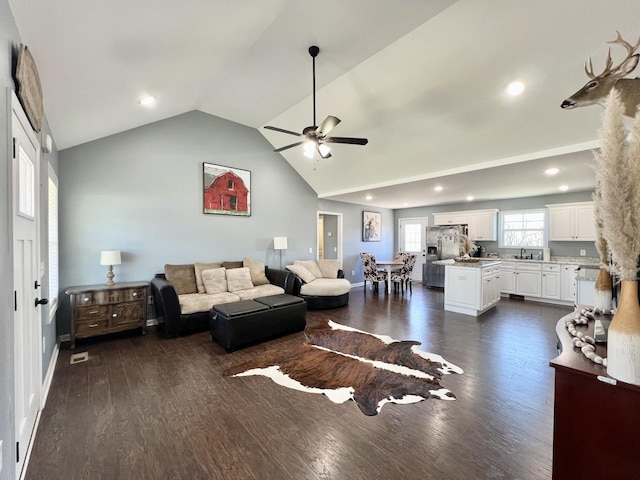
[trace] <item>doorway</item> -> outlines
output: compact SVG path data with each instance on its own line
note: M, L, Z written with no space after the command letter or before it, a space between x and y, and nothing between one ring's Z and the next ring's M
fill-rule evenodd
M426 260L426 231L428 224L428 219L425 217L417 217L415 218L400 218L398 226L398 239L399 251L404 252L411 253L416 255L416 262L412 272L412 281L422 282L422 278L423 266Z
M14 330L14 381L16 456L16 478L20 478L41 403L42 375L41 311L38 297L40 293L41 272L39 261L39 189L40 145L15 94L12 94L12 115L11 132L13 145L12 164L12 219L13 241Z
M318 211L317 214L317 259L336 259L340 261L340 265L342 265L343 256L342 239L343 217L341 213L334 212Z

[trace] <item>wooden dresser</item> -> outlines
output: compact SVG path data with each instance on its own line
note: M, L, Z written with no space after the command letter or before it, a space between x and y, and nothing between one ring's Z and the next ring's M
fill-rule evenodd
M574 348L571 337L565 326L565 319L575 314L571 314L557 322L556 331L562 352L549 363L555 370L553 461L553 480L576 479L586 480L593 479L640 479L640 456L638 447L640 435L640 387L616 381L607 376L606 368L587 359L578 348ZM587 326L576 326L576 329L592 335L595 322L591 321ZM605 346L597 346L596 353L604 358L607 354Z
M75 338L84 338L137 328L141 328L144 334L147 314L147 291L149 286L149 282L124 282L109 286L104 284L69 287L65 293L69 295L72 313L71 330L70 338L71 342L71 349L75 347Z

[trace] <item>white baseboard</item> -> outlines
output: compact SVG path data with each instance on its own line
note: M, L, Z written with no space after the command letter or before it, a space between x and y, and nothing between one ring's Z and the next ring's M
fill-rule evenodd
M351 288L357 287L361 287L364 286L364 280L363 282L351 283Z
M44 379L42 388L41 405L40 409L44 409L53 377L57 361L59 354L59 344L55 343L54 347L46 374Z
M152 319L147 319L146 324L146 326L156 326L160 324L156 318L150 318Z
M66 342L70 342L70 334L62 334L64 335L60 335L58 338L59 343Z

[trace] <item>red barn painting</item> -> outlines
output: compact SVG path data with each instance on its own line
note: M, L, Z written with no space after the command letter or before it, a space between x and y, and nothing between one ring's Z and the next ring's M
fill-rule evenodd
M250 216L250 171L237 169L204 163L204 213L226 214L246 216Z

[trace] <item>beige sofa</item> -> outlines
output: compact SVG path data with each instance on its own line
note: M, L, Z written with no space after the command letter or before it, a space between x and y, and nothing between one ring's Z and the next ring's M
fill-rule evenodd
M210 312L212 306L284 293L290 273L282 270L270 269L263 263L246 257L241 261L231 262L199 263L179 265L165 264L164 274L157 274L151 283L156 315L160 324L160 330L168 337L173 337L190 330L202 330L208 328Z

